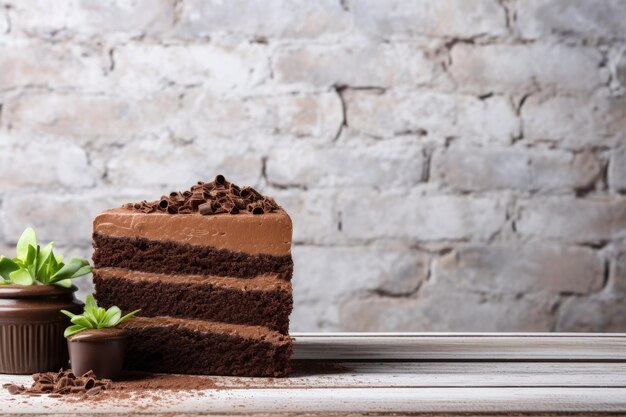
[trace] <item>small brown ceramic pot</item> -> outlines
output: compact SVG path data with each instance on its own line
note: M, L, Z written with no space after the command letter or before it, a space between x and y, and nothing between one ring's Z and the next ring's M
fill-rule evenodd
M31 286L9 285L0 285L0 373L17 374L30 374L40 372L55 371L67 366L68 357L67 346L63 336L64 329L70 324L69 318L60 313L61 308L76 313L82 312L82 304L75 299L74 294L77 287L65 288L54 285L35 285Z
M112 328L108 329L100 329L86 330L69 337L67 342L69 350L71 367L72 371L75 375L82 375L90 370L94 372L97 378L116 379L121 373L123 366L127 335L123 329Z

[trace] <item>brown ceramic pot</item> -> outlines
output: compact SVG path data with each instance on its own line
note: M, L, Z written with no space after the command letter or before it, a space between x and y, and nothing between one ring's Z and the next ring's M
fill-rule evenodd
M72 372L76 375L82 375L90 370L94 372L97 378L116 379L120 374L123 368L124 357L127 338L126 332L122 329L114 328L108 329L100 329L86 330L69 337L67 342L69 350Z
M82 312L82 304L75 299L74 294L77 287L65 288L54 285L35 285L31 286L9 285L0 285L0 373L17 374L30 374L40 372L55 371L67 365L68 357L67 346L63 336L64 329L70 324L69 318L60 313L61 308L76 313Z

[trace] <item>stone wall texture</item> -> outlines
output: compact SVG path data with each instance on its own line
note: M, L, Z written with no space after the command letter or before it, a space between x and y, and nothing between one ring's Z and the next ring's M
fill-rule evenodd
M43 240L56 239L67 254L90 256L91 218L101 210L139 199L151 199L221 173L237 183L252 185L274 196L294 219L295 303L291 329L298 331L626 331L626 0L231 0L60 0L0 0L0 253L10 253L24 226L33 224ZM87 280L81 284L82 294L89 290Z

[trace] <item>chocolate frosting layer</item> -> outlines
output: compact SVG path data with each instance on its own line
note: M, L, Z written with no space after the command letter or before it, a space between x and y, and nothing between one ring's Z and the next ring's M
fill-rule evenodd
M209 284L221 287L247 291L284 291L291 292L291 283L282 279L276 274L265 274L250 278L222 277L218 276L175 274L163 274L138 271L121 268L103 267L105 268L97 268L93 273L103 278L122 278L136 280L141 280L158 282L188 284Z
M129 329L148 327L173 327L177 328L181 327L196 332L205 334L212 333L217 333L235 335L246 338L256 339L260 339L273 344L290 344L290 337L262 326L255 326L198 320L174 318L172 317L135 317L121 324L120 328Z
M140 237L151 240L166 241L201 246L209 246L253 255L260 254L267 254L275 256L284 256L291 254L292 222L287 213L282 210L260 216L244 213L235 216L227 214L204 216L198 213L182 215L170 215L163 213L145 213L121 208L108 210L96 216L93 223L94 233L118 237Z

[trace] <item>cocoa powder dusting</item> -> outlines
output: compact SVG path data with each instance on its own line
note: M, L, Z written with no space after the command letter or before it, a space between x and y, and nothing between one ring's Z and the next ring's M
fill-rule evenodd
M125 371L119 381L113 381L106 379L98 379L91 371L77 378L70 370L33 374L33 383L31 387L14 384L3 384L4 388L14 395L40 396L45 394L52 398L66 398L71 401L105 401L111 399L128 400L151 399L156 400L160 398L155 391L193 391L219 388L211 378L205 376L187 375L156 374L134 371Z
M110 389L112 391L132 391L155 390L193 390L216 389L218 387L211 378L206 376L190 375L158 374L153 374L145 372L133 371L124 372L123 378L118 381L113 382Z

